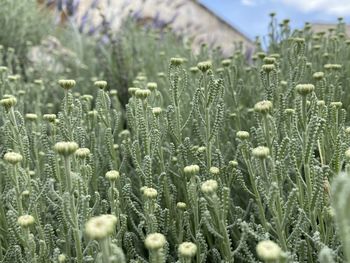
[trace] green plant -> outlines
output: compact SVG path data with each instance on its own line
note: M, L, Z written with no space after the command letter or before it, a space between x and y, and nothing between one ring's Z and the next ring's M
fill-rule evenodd
M291 33L286 22L272 37L270 50L266 53L258 49L250 65L239 50L228 60L215 53L201 61L203 53L197 56L185 53L159 61L148 53L149 67L140 63L129 67L135 68L133 84L128 90L130 97L123 111L114 86L108 82L85 80L90 85L84 94L77 93L80 83L70 79L52 80L52 75L36 80L29 70L28 81L15 74L14 64L3 60L0 69L0 141L4 155L0 162L0 261L5 262L193 262L333 262L344 262L348 257L347 178L338 174L344 169L349 171L350 128L346 126L349 98L346 94L349 48L342 31L313 35L308 27ZM11 51L4 56L15 60L16 54ZM334 180L334 189L331 195L330 183ZM126 51L128 61L135 59ZM171 41L165 44L173 52ZM331 203L335 211L336 226Z

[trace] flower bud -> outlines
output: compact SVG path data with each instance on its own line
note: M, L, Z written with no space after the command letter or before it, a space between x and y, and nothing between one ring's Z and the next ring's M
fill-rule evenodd
M250 135L249 132L245 131L238 131L236 134L236 135L240 140L244 140L249 139Z
M282 251L280 247L274 242L269 240L265 240L259 242L256 248L256 250L258 257L262 260L270 262L271 261L275 261L279 259L281 255Z
M4 155L4 160L13 165L15 165L23 160L23 156L21 154L14 152L9 152Z
M157 197L158 193L156 189L148 187L147 186L144 190L143 188L143 195L147 198L151 199L155 199Z
M267 114L272 108L273 106L271 101L265 100L263 101L261 101L255 104L254 109L255 111L263 114Z
M154 233L147 235L147 236L145 240L145 245L147 249L152 250L158 250L164 247L166 243L166 240L164 235L160 233Z
M204 73L210 69L211 69L212 66L212 62L210 61L202 61L204 62L199 62L197 65L198 69Z
M80 148L75 151L75 155L80 158L83 159L89 156L90 154L90 150L87 148Z
M35 220L33 216L29 215L23 215L19 217L17 221L20 226L24 228L28 228L29 227L35 223Z
M180 257L189 258L191 258L195 256L197 251L197 245L191 242L184 242L179 245L178 252Z
M75 142L68 142L62 141L64 142L59 142L55 144L54 149L56 152L64 156L68 156L74 153L79 147L77 143Z
M102 80L98 81L95 81L94 83L95 87L99 88L100 89L105 89L107 86L107 82Z
M112 234L115 228L116 222L117 224L117 218L113 215L99 215L101 216L94 217L88 220L85 226L85 231L89 238L96 240L100 240L105 238Z
M105 176L108 180L113 181L117 180L120 176L119 172L115 170L110 170L112 171L108 171L105 175Z
M199 173L200 167L197 165L191 165L184 167L184 173L187 175L195 175Z
M63 89L68 90L73 89L71 88L75 87L76 83L75 80L70 80L62 79L58 81L58 83Z
M203 183L202 182L201 189L202 193L207 194L211 194L215 193L218 187L218 185L217 181L211 179L209 180L208 180Z
M270 151L268 147L263 146L259 146L255 148L252 151L253 156L254 156L260 159L264 159L268 157L270 153Z
M298 84L296 87L296 91L302 96L306 96L312 92L315 88L313 84Z

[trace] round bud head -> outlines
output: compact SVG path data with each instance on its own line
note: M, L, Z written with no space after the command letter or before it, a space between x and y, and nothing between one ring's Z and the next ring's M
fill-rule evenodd
M136 92L138 89L138 88L133 87L129 87L128 89L128 93L133 96L134 96Z
M164 247L166 243L166 240L164 235L160 233L154 233L147 235L147 236L145 240L145 245L147 249L152 250L158 250Z
M102 80L98 80L100 81L95 81L94 84L97 88L101 89L105 89L107 86L107 82Z
M23 156L21 154L14 152L9 152L4 155L4 160L13 165L15 165L23 160Z
M331 101L330 106L338 109L342 107L342 102L332 102Z
M62 141L64 142L59 142L54 145L54 150L61 155L66 156L68 156L74 153L79 147L77 143L75 142L68 142Z
M58 83L63 89L68 90L73 89L71 88L75 87L76 83L75 80L72 80L62 79L58 81Z
M21 194L23 195L21 196L28 197L30 194L29 190L24 190Z
M105 175L105 176L108 180L113 181L117 180L120 176L119 172L115 170L110 170L112 171L108 171Z
M158 107L154 107L156 108L152 108L152 112L155 116L159 116L161 114L162 110L162 108Z
M230 59L226 59L221 61L222 66L227 67L231 65L231 60Z
M15 82L19 80L20 80L21 76L20 78L20 75L9 75L8 77L8 81L11 82Z
M185 175L195 175L199 173L200 167L197 165L191 165L184 167L184 171Z
M245 131L238 131L236 134L237 137L241 140L245 140L249 139L250 135L249 132Z
M324 72L316 72L313 74L313 78L316 80L318 80L318 81L323 79L324 77Z
M274 64L265 64L263 65L262 66L262 70L268 73L274 70L276 69L274 68L276 68Z
M191 242L184 242L179 245L178 252L180 257L189 258L191 258L195 256L197 251L197 245Z
M118 95L118 91L114 89L112 89L112 91L111 89L109 93L110 95L111 96L117 96Z
M56 118L56 115L54 114L44 114L43 117L43 119L47 121L52 123L55 122Z
M87 235L90 239L96 240L100 240L105 238L109 236L114 232L115 226L117 222L117 218L113 215L99 215L101 216L94 217L88 220L85 226L85 231Z
M206 151L206 147L205 146L201 146L200 148L199 146L197 152L200 153L204 153Z
M255 104L254 109L255 111L263 114L267 114L272 108L273 107L272 102L267 100L262 100L264 101L261 101Z
M287 110L286 108L284 112L289 115L291 115L295 113L295 110L291 108L287 108Z
M8 68L4 66L0 66L0 74L4 73L8 71Z
M269 240L263 240L265 241L260 241L257 246L256 249L257 254L260 259L267 262L274 261L278 260L281 256L282 252L281 248L274 242Z
M75 155L79 158L83 159L87 158L90 154L90 150L87 148L80 148L75 151Z
M144 100L149 96L151 95L151 91L147 89L138 89L135 93L136 98L138 98Z
M155 199L156 198L158 194L157 190L153 188L148 187L143 190L143 195L147 198L151 199Z
M312 92L313 92L315 88L313 84L298 84L296 87L296 91L302 96L306 96Z
M270 151L268 147L263 146L259 146L255 148L252 151L253 156L254 156L260 159L264 159L268 157L270 153Z
M37 80L34 80L34 84L40 87L43 85L43 80L39 79L35 79Z
M24 90L18 90L18 94L17 92L18 96L22 96L26 94L26 91Z
M349 149L345 151L345 157L347 161L350 161L350 149Z
M202 182L201 189L202 193L207 194L211 194L215 193L218 187L218 184L216 180L209 179L211 180L208 180L203 183Z
M197 66L193 67L191 67L190 70L190 72L194 74L199 72L199 70Z
M204 73L208 71L208 70L212 68L212 62L210 61L202 61L204 62L199 62L197 65L198 69Z
M182 202L178 202L177 204L177 208L181 210L185 210L187 207L186 203Z
M323 100L318 100L317 102L317 106L322 107L326 106L325 105L325 101Z
M159 78L165 78L166 76L164 72L158 72L157 75Z
M122 131L121 131L118 136L121 137L125 137L123 138L127 137L130 137L130 131L126 129Z
M265 57L263 60L264 63L267 64L275 64L276 60L276 58L269 56L271 57Z
M35 220L33 216L29 215L23 215L18 218L17 222L20 226L24 228L28 228L29 227L35 223Z
M13 95L12 97L11 95L7 97L0 100L0 103L5 109L7 111L11 108L15 106L17 104L17 100Z
M57 257L58 263L65 263L66 261L66 256L63 254L58 255L58 259Z
M157 87L157 83L153 82L149 82L148 84L147 82L147 89L148 89L152 91L156 90L158 86Z
M170 59L170 64L174 66L178 66L182 65L184 61L183 62L183 58L175 57L174 57Z
M348 127L345 129L345 133L348 135L350 135L350 127Z
M266 57L266 53L262 52L257 52L256 54L258 58L262 60L263 59Z
M304 44L305 43L305 39L303 38L294 38L294 42L301 44Z
M235 160L231 160L230 162L229 160L229 165L231 165L233 167L237 167L238 166L238 162Z
M37 114L31 113L27 113L25 116L26 119L30 121L36 121L38 117Z
M212 175L217 176L220 172L219 168L215 167L210 167L209 171Z

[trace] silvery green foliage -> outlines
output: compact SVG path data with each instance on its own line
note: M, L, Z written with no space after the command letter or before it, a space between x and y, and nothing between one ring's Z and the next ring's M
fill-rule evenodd
M257 53L252 64L248 66L239 50L220 67L214 56L210 62L198 63L198 70L188 70L192 66L181 58L172 58L167 66L159 65L159 71L168 73L166 78L140 73L129 90L130 97L124 111L113 91L95 87L94 94L76 94L73 90L64 89L46 79L34 82L33 76L29 75L27 80L12 76L14 62L0 72L0 94L2 100L8 94L17 97L17 105L2 104L0 118L0 142L4 154L14 151L24 158L18 162L8 157L0 159L0 232L0 261L5 262L162 262L269 262L269 250L256 252L257 243L264 240L273 240L281 251L272 262L343 262L348 252L347 179L338 175L341 170L349 165L345 152L350 146L350 135L346 123L346 110L349 99L345 93L347 63L341 56L348 48L340 30L328 35L312 35L307 29L291 33L286 23L278 33L278 41L271 44L271 54ZM91 239L85 224L93 217L112 213L117 219L115 227L107 237ZM59 154L54 145L62 141L74 141L81 148L88 148L90 153L84 156ZM182 242L192 242L197 248L191 259L179 253L178 248ZM160 232L167 239L157 243L144 243L148 235ZM57 90L62 99L60 105L48 106L47 103L53 101L51 89ZM27 213L36 221L27 226L18 218ZM158 82L158 87L152 91L147 89L147 79ZM313 48L315 43L321 43L328 56ZM118 171L113 180L106 178L106 173L112 170ZM338 223L336 228L330 204L331 197ZM47 113L56 113L56 120L48 118ZM330 182L335 179L334 190L331 196ZM315 77L314 73L322 70L325 74ZM27 113L35 113L37 117L32 119Z

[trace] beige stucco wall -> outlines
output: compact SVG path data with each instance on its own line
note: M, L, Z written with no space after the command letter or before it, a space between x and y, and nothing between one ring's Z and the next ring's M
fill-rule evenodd
M160 20L168 21L176 15L172 28L185 36L193 38L194 42L197 47L202 43L206 43L211 46L221 46L223 50L226 54L230 54L234 48L234 44L241 41L249 48L253 48L252 42L239 32L224 22L219 18L202 6L193 0L109 0L110 6L107 5L108 0L100 0L99 7L100 12L105 15L108 19L114 18L112 28L117 30L123 18L128 15L131 11L138 14L147 20L157 16ZM81 18L93 0L85 0L81 2L81 6L78 13ZM94 19L94 23L100 23L101 19L98 11L90 13Z

